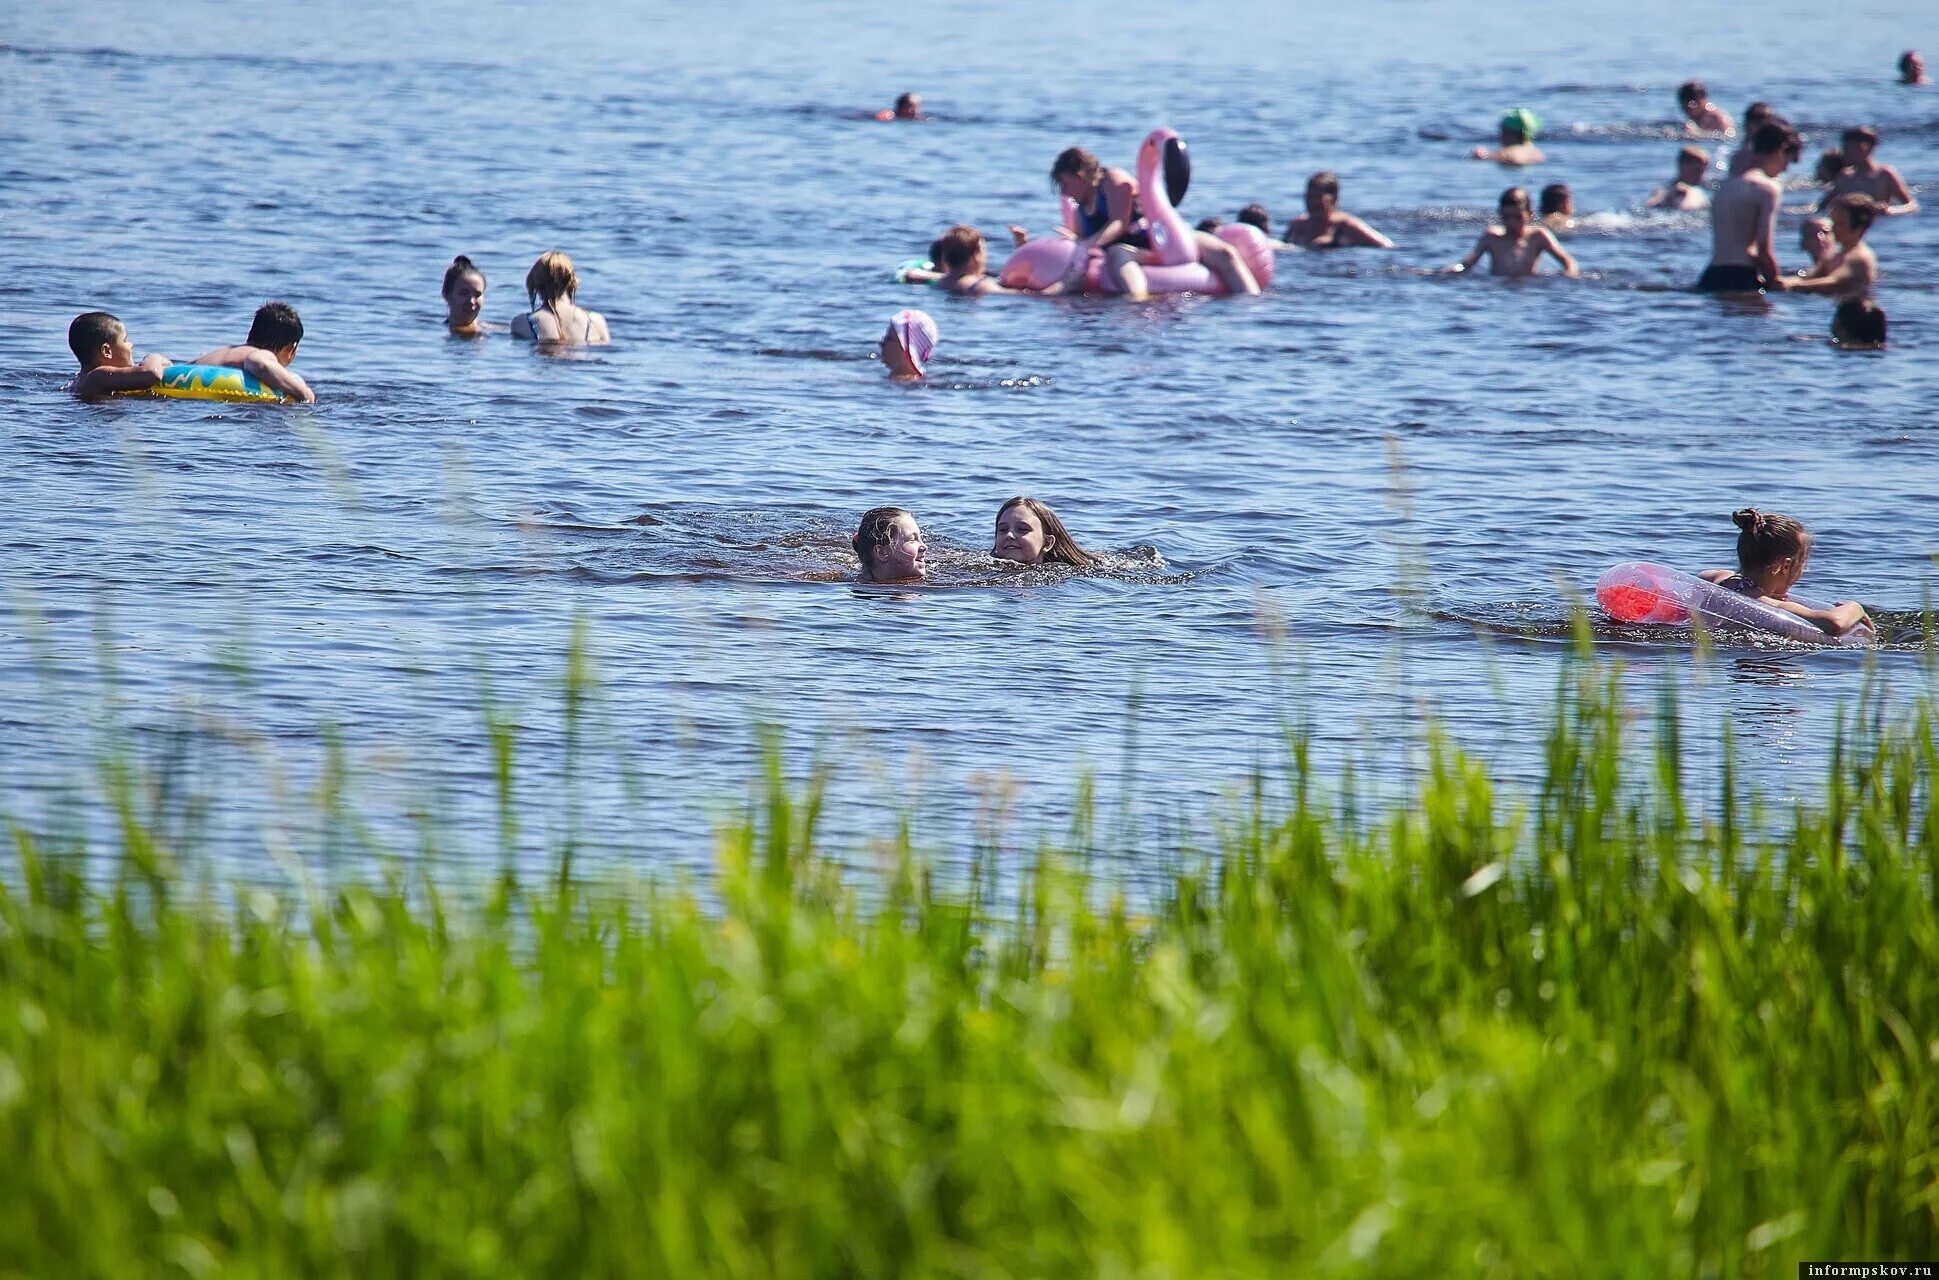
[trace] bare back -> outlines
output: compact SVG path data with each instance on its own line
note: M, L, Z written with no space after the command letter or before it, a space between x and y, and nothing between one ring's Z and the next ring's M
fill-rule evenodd
M1761 252L1771 256L1773 225L1781 192L1775 180L1760 170L1749 170L1726 179L1719 187L1711 203L1713 239L1712 264L1724 266L1763 266L1758 260Z

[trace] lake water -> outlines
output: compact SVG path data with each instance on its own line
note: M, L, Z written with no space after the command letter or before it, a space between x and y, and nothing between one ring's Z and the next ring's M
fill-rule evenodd
M1825 300L1734 306L1681 291L1708 258L1702 220L1636 212L1674 167L1673 86L1696 74L1729 111L1769 99L1811 142L1779 230L1788 268L1816 154L1849 122L1880 127L1883 159L1939 203L1939 91L1892 84L1899 50L1939 31L1895 3L1733 5L1604 0L1573 6L1386 0L1261 16L1259 6L1029 5L750 4L722 17L686 5L224 4L10 6L0 13L0 479L9 519L0 539L0 765L20 817L93 760L103 723L191 731L194 786L244 862L263 816L305 801L335 739L345 748L373 824L393 838L427 807L482 832L494 827L481 689L524 729L520 786L559 813L560 676L574 618L586 619L601 687L577 817L599 858L705 864L707 827L757 767L756 720L783 720L796 762L819 748L877 831L900 809L940 845L961 844L973 804L1007 777L1027 832L1054 828L1086 770L1156 820L1195 823L1303 716L1322 764L1395 779L1426 716L1518 778L1533 774L1568 649L1569 600L1616 560L1730 564L1735 506L1793 512L1819 535L1805 593L1866 600L1909 636L1932 582L1939 458L1932 351L1939 338L1939 210L1875 228L1893 347L1873 356L1831 351ZM1260 299L956 300L893 283L889 271L952 222L1053 224L1049 161L1073 143L1123 165L1159 123L1192 145L1191 219L1262 199L1283 224L1313 169L1336 169L1349 207L1400 242L1393 253L1286 254ZM1642 704L1673 674L1693 742L1730 718L1769 799L1811 787L1834 716L1872 679L1900 706L1932 683L1916 639L1875 656L1730 643L1705 660L1684 644L1604 633ZM183 357L242 338L255 304L277 296L300 308L315 409L71 400L64 326L81 309L116 311L140 348ZM488 318L509 321L534 256L568 250L616 343L575 359L443 334L438 278L454 252L485 267ZM1577 193L1582 281L1432 277L1467 249L1504 186L1561 181ZM997 505L1018 491L1048 499L1085 544L1121 552L1115 574L1060 581L1002 571L985 558ZM859 512L892 501L919 514L939 562L932 587L888 592L832 582ZM917 304L943 333L930 384L891 386L872 353L889 314ZM1518 176L1463 157L1516 104L1539 112L1548 164ZM888 126L857 117L917 89L935 120Z

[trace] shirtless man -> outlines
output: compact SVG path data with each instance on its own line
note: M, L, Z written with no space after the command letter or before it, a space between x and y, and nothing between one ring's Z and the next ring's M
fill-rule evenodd
M1338 176L1329 171L1320 171L1310 177L1305 190L1306 212L1296 217L1289 224L1284 238L1289 244L1309 248L1366 247L1393 248L1392 241L1358 217L1338 209L1339 183Z
M1703 178L1709 164L1709 157L1701 148L1686 145L1678 152L1676 180L1653 193L1645 203L1645 207L1690 211L1706 210L1710 204L1710 197L1703 187Z
M1515 108L1504 114L1500 122L1500 148L1495 150L1478 147L1471 152L1471 158L1491 161L1505 166L1520 167L1544 162L1546 156L1532 143L1539 126L1539 119L1534 113L1523 108Z
M1831 228L1835 246L1826 256L1804 271L1801 278L1785 282L1786 291L1829 295L1841 299L1869 297L1877 277L1877 262L1872 249L1864 243L1865 234L1882 209L1876 200L1864 194L1847 194L1835 198L1830 207Z
M1557 259L1565 276L1579 277L1578 266L1549 229L1534 219L1528 194L1523 188L1515 187L1504 192L1498 205L1503 224L1485 230L1465 259L1445 269L1450 275L1469 272L1484 254L1489 256L1492 275L1500 277L1524 277L1536 274L1540 259L1545 252Z
M1846 165L1832 180L1819 209L1826 209L1839 197L1849 194L1868 195L1881 206L1879 212L1887 216L1916 213L1920 208L1900 174L1892 166L1879 164L1873 157L1880 135L1868 126L1845 129L1841 137L1841 150Z
M1724 111L1709 100L1707 90L1701 81L1692 80L1679 87L1677 94L1679 106L1684 116L1684 131L1689 134L1720 135L1727 138L1735 134L1731 119Z
M1696 284L1697 291L1719 293L1757 293L1770 284L1779 287L1780 272L1773 241L1775 220L1782 192L1776 176L1789 167L1801 148L1797 133L1786 124L1769 120L1756 129L1746 146L1751 160L1743 172L1733 174L1721 184L1712 202L1713 258Z

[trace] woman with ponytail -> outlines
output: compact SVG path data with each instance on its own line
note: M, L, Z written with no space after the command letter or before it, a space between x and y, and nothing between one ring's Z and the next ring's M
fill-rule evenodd
M1871 626L1871 620L1861 605L1854 601L1840 603L1830 608L1811 607L1790 599L1788 595L1808 566L1813 538L1800 521L1790 516L1747 508L1734 512L1732 518L1740 531L1737 542L1738 570L1709 569L1699 576L1713 583L1801 617L1831 636L1841 636L1860 625Z

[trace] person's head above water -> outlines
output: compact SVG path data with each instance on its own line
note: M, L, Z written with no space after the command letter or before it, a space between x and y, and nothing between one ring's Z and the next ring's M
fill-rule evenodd
M1831 340L1834 346L1844 349L1863 350L1875 350L1887 346L1888 323L1886 312L1870 299L1848 298L1838 304L1831 323Z
M1541 215L1545 217L1554 214L1570 215L1574 212L1573 194L1567 184L1558 182L1549 184L1540 191L1539 206Z
M1103 174L1103 168L1097 157L1084 148L1074 146L1065 149L1054 160L1050 175L1053 185L1066 197L1082 203L1094 196Z
M1799 580L1808 564L1813 537L1798 520L1786 515L1746 508L1733 512L1732 520L1740 530L1736 547L1740 574L1758 585L1765 594L1780 598Z
M1695 118L1709 101L1708 89L1701 81L1692 80L1684 83L1677 89L1677 100L1686 117Z
M1319 171L1310 176L1306 185L1304 199L1308 212L1316 217L1327 216L1337 204L1340 192L1340 184L1337 175L1331 171Z
M987 262L987 250L984 238L977 228L963 223L950 227L935 243L933 259L939 268L948 271L982 270Z
M898 119L919 119L922 115L922 102L920 96L912 92L904 92L897 97L894 106L894 116Z
M1926 84L1925 63L1919 50L1907 50L1899 57L1897 65L1901 84L1911 85Z
M1769 121L1780 118L1768 102L1757 101L1751 103L1746 107L1743 118L1743 131L1747 137L1761 125Z
M1501 142L1505 146L1525 144L1533 141L1539 129L1539 119L1534 112L1520 107L1509 110L1502 116L1499 125Z
M1678 152L1678 180L1690 185L1699 185L1709 165L1709 155L1699 147L1685 146Z
M861 518L857 531L851 538L851 544L860 562L862 578L867 581L888 582L919 580L926 575L926 548L920 528L913 514L901 507L885 506L869 510Z
M1815 263L1831 250L1832 242L1831 222L1826 217L1806 217L1800 224L1799 244L1802 249Z
M273 352L282 364L287 365L293 362L297 348L304 335L304 327L295 309L284 301L270 301L259 307L253 318L246 345Z
M120 367L133 365L133 352L124 323L110 313L97 311L78 315L70 324L68 335L69 346L84 372L101 366Z
M1527 222L1533 214L1529 195L1525 189L1517 186L1506 189L1502 194L1498 203L1498 210L1503 220L1505 228L1512 233Z
M1752 155L1760 157L1784 157L1786 165L1796 160L1802 151L1802 142L1798 133L1789 123L1777 118L1768 118L1750 133L1750 150Z
M1886 206L1865 193L1847 193L1832 200L1828 207L1832 232L1841 244L1852 244L1860 240Z
M1842 151L1835 149L1829 149L1821 153L1814 171L1814 180L1821 184L1829 183L1835 179L1847 165L1847 160Z
M555 307L561 298L569 302L575 299L579 281L574 264L567 254L559 251L550 251L541 255L528 271L525 281L529 301L534 309L541 307Z
M477 331L486 289L486 279L483 272L466 256L461 254L454 258L444 273L441 294L448 308L447 327L457 333L472 333Z
M1271 234L1270 217L1267 207L1257 201L1247 205L1238 212L1236 219L1237 223L1252 226L1269 235Z
M992 557L1021 564L1060 563L1082 568L1091 564L1094 557L1077 544L1054 511L1048 505L1033 497L1020 495L1007 500L997 512Z
M1846 165L1861 164L1867 160L1879 144L1880 136L1875 129L1865 126L1855 126L1844 129L1841 133L1840 142Z
M920 310L906 309L893 316L880 342L881 357L891 376L901 380L919 379L925 375L925 368L939 337L937 326L932 318Z

